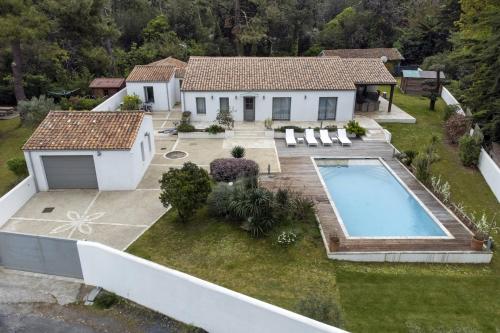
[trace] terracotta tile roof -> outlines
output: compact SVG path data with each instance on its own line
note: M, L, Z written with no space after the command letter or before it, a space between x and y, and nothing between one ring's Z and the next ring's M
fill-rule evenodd
M96 78L90 83L89 87L92 88L118 88L122 87L125 83L125 79L123 78Z
M346 71L341 58L314 57L190 57L182 88L183 91L236 91L259 90L352 90L356 88Z
M38 127L23 147L23 150L127 150L131 149L136 138L144 116L144 112L111 112L73 111L51 111Z
M350 59L342 59L343 62L348 70L350 76L355 84L395 84L397 83L396 79L392 76L385 66L381 59L372 59L352 58Z
M177 59L173 57L169 57L164 59L162 59L151 63L148 65L169 65L174 66L178 68L185 68L187 67L187 63L183 61Z
M370 48L368 49L342 49L326 50L322 51L320 55L328 57L333 56L338 56L342 58L376 58L380 59L382 56L386 56L389 61L398 60L404 60L404 58L399 51L395 48Z
M145 82L169 81L175 71L176 67L171 65L136 65L129 75L126 80L128 82Z
M177 59L173 57L167 57L169 58L162 59L149 64L150 65L161 65L172 66L176 67L175 72L175 77L178 78L183 78L185 73L185 68L187 67L187 63L183 61Z

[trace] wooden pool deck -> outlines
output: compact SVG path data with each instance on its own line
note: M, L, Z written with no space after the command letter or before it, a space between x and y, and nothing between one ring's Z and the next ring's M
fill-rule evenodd
M316 203L318 219L327 244L331 236L337 236L340 240L340 246L337 252L383 252L406 251L413 252L432 251L436 252L457 251L470 253L471 232L439 201L425 188L414 177L393 155L394 148L390 144L383 142L364 142L360 140L353 140L352 146L348 147L335 144L331 147L308 147L302 144L292 148L286 147L284 140L277 139L276 144L282 172L271 177L263 177L262 181L265 186L272 188L287 187L311 197ZM310 157L381 157L424 204L449 232L454 237L447 239L350 239L345 236Z

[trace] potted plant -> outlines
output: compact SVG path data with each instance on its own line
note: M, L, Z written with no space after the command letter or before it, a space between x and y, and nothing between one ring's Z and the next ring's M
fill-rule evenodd
M366 129L361 126L360 125L357 121L353 120L350 120L345 127L348 134L354 135L356 137L360 137L366 134Z
M471 220L474 226L474 232L473 236L471 240L471 249L475 251L481 251L483 248L484 242L488 240L490 234L493 229L496 229L496 224L494 218L490 223L488 220L485 213L478 219L473 215L471 216Z

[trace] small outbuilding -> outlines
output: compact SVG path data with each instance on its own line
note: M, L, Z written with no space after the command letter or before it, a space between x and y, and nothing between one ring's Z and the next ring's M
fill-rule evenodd
M426 93L425 89L436 88L438 84L437 75L437 71L410 70L403 70L401 82L400 86L402 91L406 94L418 95L422 95ZM445 78L445 74L442 72L440 72L439 89L439 93L441 93L442 83Z
M112 96L113 95L125 87L126 83L125 82L125 78L96 78L90 83L89 87L91 90L93 96L97 98L104 97Z
M23 147L25 157L29 172L33 176L38 191L44 191L60 189L97 189L102 191L121 190L134 190L141 180L155 153L152 117L142 112L101 112L51 111Z

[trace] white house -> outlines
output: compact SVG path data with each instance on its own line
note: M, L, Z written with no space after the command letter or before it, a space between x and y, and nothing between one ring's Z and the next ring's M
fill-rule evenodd
M283 121L317 121L326 120L345 121L353 119L355 107L362 102L361 98L373 92L379 84L388 84L393 87L397 82L380 59L342 59L338 57L286 57L276 58L244 57L191 57L187 65L183 84L181 90L182 110L192 112L191 118L195 121L214 121L219 110L231 110L235 121L262 121L268 118Z
M152 63L147 65L136 65L129 75L126 80L126 87L127 95L137 95L145 103L151 105L153 111L168 111L173 109L175 105L181 102L180 90L182 83L185 69L187 64L175 58L170 57Z
M33 176L38 191L45 191L55 189L90 188L104 191L117 190L134 190L142 178L154 155L155 148L154 144L152 116L141 112L98 112L54 111L49 113L23 147L25 157L29 172Z

